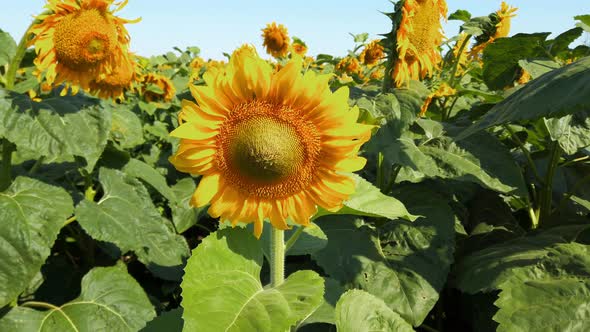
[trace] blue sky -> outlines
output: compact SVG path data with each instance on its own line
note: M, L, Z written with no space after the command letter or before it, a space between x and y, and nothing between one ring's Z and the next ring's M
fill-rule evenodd
M374 38L390 29L389 20L379 11L390 11L393 6L388 0L317 0L313 1L229 0L202 1L198 0L129 0L129 4L118 15L127 18L143 18L140 23L127 25L132 37L131 47L134 52L146 56L162 54L177 46L183 49L188 46L199 46L204 58L221 59L223 52L229 52L244 43L253 43L262 52L261 29L268 23L273 21L284 24L288 29L291 36L297 36L307 43L310 54L326 53L336 55L343 55L354 45L349 33L367 32ZM590 14L590 0L511 0L507 3L519 8L518 16L513 19L511 34L522 32L548 32L559 33L574 27L573 15ZM4 1L0 15L0 29L7 31L17 40L30 23L33 14L41 13L45 0ZM501 0L448 0L449 14L458 9L467 9L475 16L484 16L500 7ZM452 21L444 26L448 37L457 34L459 23Z

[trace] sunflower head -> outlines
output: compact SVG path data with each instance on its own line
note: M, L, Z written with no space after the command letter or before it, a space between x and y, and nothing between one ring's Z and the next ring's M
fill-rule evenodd
M198 72L204 65L205 67L205 62L202 58L197 56L190 62L189 67L193 72Z
M102 77L90 82L89 88L91 92L97 95L101 98L107 99L123 98L124 91L130 89L136 78L136 66L134 61L121 61L113 71L112 74ZM130 55L129 59L131 59Z
M140 93L144 98L146 102L159 101L163 101L167 102L172 100L176 92L173 83L167 77L157 74L153 73L149 73L142 76L139 80L141 82Z
M361 70L361 66L357 58L349 56L347 56L338 62L335 68L335 69L339 71L350 75L355 74L359 74Z
M294 37L293 40L292 48L292 52L300 56L304 57L307 52L308 49L306 44L300 39L296 37Z
M500 9L496 13L498 19L498 23L496 25L496 30L493 37L495 39L505 37L507 37L510 31L511 23L511 19L517 15L515 13L518 9L509 5L503 1Z
M269 63L261 59L253 47L243 47L233 53L228 66L203 76L207 86L190 86L191 92L197 103L185 100L179 116L179 127L170 134L181 139L177 152L170 160L179 171L202 175L201 181L191 200L191 204L200 207L210 203L209 214L213 217L231 221L234 225L239 222L255 223L255 236L260 236L265 218L278 229L288 229L287 218L301 225L308 225L318 206L336 211L355 189L355 182L348 176L341 173L359 170L365 165L365 159L357 156L360 146L370 138L372 126L356 123L359 112L357 108L349 109L347 87L332 93L328 85L330 75L319 75L311 71L301 74L302 59L296 56L276 72Z
M396 35L398 59L395 64L393 74L396 86L407 85L411 79L418 80L432 74L438 68L442 58L438 49L444 36L442 32L441 18L446 18L447 12L447 6L445 0L405 0L401 8L402 14L401 20Z
M436 90L428 95L426 99L421 108L420 116L424 116L433 100L439 98L452 96L456 94L457 93L456 89L455 89L450 86L445 82L443 82Z
M66 0L48 0L46 6L47 12L36 17L37 23L29 30L36 36L32 39L37 55L35 61L38 71L39 80L44 78L48 84L59 84L63 82L89 90L91 82L95 82L109 75L129 60L128 50L129 36L124 24L132 22L113 15L126 5L126 1L119 3L113 10L114 0L92 0L88 1Z
M489 31L476 38L476 43L470 52L470 57L477 58L489 44L494 42L498 38L507 37L510 31L511 23L511 19L516 16L515 12L519 9L509 5L503 1L499 10L489 15L489 17L494 25L492 27L491 31Z
M374 40L367 44L359 56L360 61L364 64L369 66L373 66L379 62L380 60L384 58L384 49L382 45L380 40Z
M263 44L266 48L266 52L274 57L282 57L286 56L289 50L290 43L290 39L288 35L287 29L281 24L277 25L274 21L270 24L267 24L266 28L262 29Z

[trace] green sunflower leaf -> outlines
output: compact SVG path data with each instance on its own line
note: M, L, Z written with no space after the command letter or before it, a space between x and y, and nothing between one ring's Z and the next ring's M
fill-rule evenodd
M190 253L185 239L176 233L171 222L161 216L159 212L153 204L145 187L138 180L119 171L105 168L101 168L99 172L99 179L105 193L98 203L84 200L76 207L77 220L87 233L96 240L111 242L118 246L122 252L134 251L140 261L145 264L158 277L169 280L180 280L185 259Z
M176 202L177 198L173 190L167 185L166 178L151 166L139 160L135 159L130 159L128 163L123 167L122 171L126 174L141 180L147 183L159 192L166 199L171 202Z
M0 89L0 99L4 98L12 102L0 104L0 133L16 145L17 149L37 158L44 155L45 163L70 160L75 156L83 157L86 161L86 170L91 172L106 146L111 125L111 113L100 108L98 100L80 95L46 99L39 103L31 101L27 95L10 94Z
M455 277L454 285L462 291L471 294L502 289L504 283L521 283L540 278L562 276L567 278L574 277L578 278L583 277L590 278L590 247L575 243L566 243L590 226L583 225L575 225L550 229L544 232L508 241L488 247L470 254L463 258L456 265L454 271Z
M498 300L494 303L499 309L493 319L500 324L497 331L501 332L532 331L590 331L590 316L587 309L590 305L590 278L566 278L544 278L537 280L529 280L517 284L503 285Z
M496 105L478 121L463 131L457 139L462 139L477 132L493 126L525 120L534 120L542 117L553 118L587 110L590 106L590 57L585 57L574 63L552 71L528 83L523 87Z
M499 38L485 48L483 54L483 77L486 84L490 89L496 90L500 90L510 85L515 81L518 68L518 61L523 59L540 58L546 58L545 40L550 33L537 33L533 34L518 34L509 38Z
M16 52L17 45L14 39L10 35L9 33L0 30L0 66L4 66L8 64L14 56Z
M143 289L127 272L123 266L114 267L98 267L91 270L82 280L82 288L80 296L76 299L61 306L43 311L39 311L22 306L11 309L7 314L0 319L0 331L36 331L41 332L64 331L97 331L102 330L127 332L136 332L155 316L155 311Z
M324 280L313 271L298 271L290 275L283 284L273 288L262 286L260 276L263 260L263 254L260 242L246 229L235 228L222 230L208 236L194 251L187 264L182 284L182 306L184 310L185 331L254 331L265 332L284 331L311 313L321 303L324 290Z
M408 212L403 203L393 197L385 195L376 187L366 180L355 174L352 175L356 183L356 189L349 199L344 202L344 206L337 212L331 212L324 209L319 209L318 213L314 216L314 220L322 216L331 215L353 215L371 217L382 217L390 219L394 219L401 218L413 221L418 217Z
M112 110L112 125L110 131L110 139L117 142L120 148L127 149L133 148L145 142L144 141L142 126L140 119L136 114L124 107L110 107Z
M39 271L48 256L55 240L66 219L72 214L73 210L72 198L64 189L52 186L30 178L18 177L6 191L0 193L0 245L2 256L0 263L0 308L16 299L19 294L25 289Z
M341 286L339 281L329 278L324 278L325 284L325 288L324 297L321 303L303 320L297 324L297 329L308 324L321 323L335 324L335 310L337 303L341 296L345 291L343 287Z
M559 118L543 119L548 130L552 140L557 141L566 154L573 155L580 149L590 145L590 111L582 111Z
M362 290L350 290L341 297L336 307L336 324L338 331L343 332L372 331L388 331L413 332L414 330L411 325L402 318L399 314L394 311L381 299L373 295Z
M366 291L383 300L391 308L414 326L420 325L437 301L441 290L445 283L450 266L453 260L454 240L454 214L444 199L426 190L407 190L400 193L411 213L423 216L413 222L398 220L391 221L383 226L377 231L362 221L350 216L329 216L316 221L328 236L328 245L311 256L329 276L349 288L358 288Z
M194 180L189 177L180 180L173 186L171 188L177 199L175 202L168 203L172 211L172 219L176 228L176 230L179 234L183 233L198 222L199 218L204 215L208 208L208 205L200 208L196 208L189 205L191 197L195 191L196 187Z
M464 22L468 22L471 18L472 14L468 11L459 9L453 13L449 15L448 19L451 20L459 20Z

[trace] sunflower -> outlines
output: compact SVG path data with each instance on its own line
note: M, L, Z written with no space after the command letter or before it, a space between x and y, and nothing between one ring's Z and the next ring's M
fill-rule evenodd
M319 75L312 71L301 74L302 60L295 55L280 71L274 72L270 64L260 58L253 47L245 46L234 52L227 67L220 71L204 75L206 86L189 86L196 103L183 99L178 126L170 135L180 138L180 145L170 161L180 171L203 176L191 200L192 206L201 207L211 203L208 212L212 217L231 221L233 226L239 222L254 223L255 236L260 237L266 217L275 228L288 230L287 218L301 225L308 225L318 206L333 211L340 209L344 200L355 191L355 183L352 178L342 173L356 171L364 167L366 160L356 155L362 144L370 138L372 126L356 123L359 113L358 108L349 108L347 87L331 92L328 83L332 75Z
M141 82L140 93L144 98L146 102L159 101L171 101L174 96L176 91L172 82L167 77L157 74L153 73L149 73L142 76L139 80Z
M267 24L266 28L262 30L263 44L266 48L266 52L274 57L282 57L286 56L289 50L290 43L290 39L288 35L287 29L281 24L277 25L274 21L272 24Z
M528 83L532 78L532 77L528 71L527 71L523 68L521 68L519 76L517 80L516 81L517 83L522 85Z
M134 61L121 61L111 74L90 82L89 88L92 93L104 99L113 98L123 98L124 91L130 89L136 77L136 67ZM130 60L133 56L128 56Z
M359 62L358 59L348 56L338 62L335 68L337 70L347 74L359 74L361 70L361 67Z
M130 61L128 49L130 38L124 24L134 22L113 15L127 4L126 0L116 4L111 0L89 0L85 1L71 0L48 0L45 7L48 11L36 17L37 23L33 25L30 31L35 36L31 42L35 47L37 56L34 62L38 70L37 75L40 81L44 79L49 85L65 83L76 90L80 87L88 91L91 82L107 77L123 63ZM117 7L111 9L113 5Z
M379 62L384 56L384 49L382 45L380 40L374 40L367 44L359 56L360 61L366 65L373 66Z
M292 48L292 52L303 57L305 57L306 54L308 50L306 43L304 42L300 39L296 37L293 37L293 42L291 46Z
M511 19L516 16L515 12L519 9L508 5L504 0L501 4L501 8L495 13L491 14L490 17L492 21L496 23L494 27L494 31L489 34L485 34L481 36L488 36L489 38L477 41L470 52L470 56L473 58L477 58L489 44L493 43L497 38L507 37L510 31L511 23Z
M426 113L432 101L436 98L447 97L455 95L457 93L456 89L453 88L446 83L442 83L438 88L437 90L428 95L426 99L421 108L420 116L424 116Z
M441 43L444 36L442 32L441 18L446 18L447 12L447 6L445 0L405 0L402 9L402 16L396 36L397 44L397 52L398 58L394 66L393 77L397 87L408 84L411 79L417 80L432 74L438 67L442 59L438 48Z

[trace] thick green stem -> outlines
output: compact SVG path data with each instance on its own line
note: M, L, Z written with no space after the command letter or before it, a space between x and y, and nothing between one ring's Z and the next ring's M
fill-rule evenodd
M552 210L552 203L553 181L554 175L561 156L561 149L558 142L556 140L552 145L550 158L548 166L544 183L544 187L541 195L540 216L540 221L544 222L550 217Z
M15 146L11 142L6 139L0 139L2 143L2 162L0 166L0 192L6 190L10 185L12 181L12 154L15 150Z
M29 31L35 23L35 20L27 29L23 35L17 47L15 55L10 62L6 75L6 80L5 84L6 89L11 90L14 88L15 81L16 77L16 73L19 68L22 61L26 52L28 46L30 34Z
M270 256L270 261L271 287L276 287L280 285L284 282L285 249L284 236L284 231L271 227L271 238L270 245L271 249Z
M452 72L451 73L450 84L451 88L454 88L457 82L456 79L456 75L460 61L461 55L462 55L465 48L471 38L471 35L467 35L463 42L460 46L458 53L459 54L458 58L454 59L455 60L453 64Z

